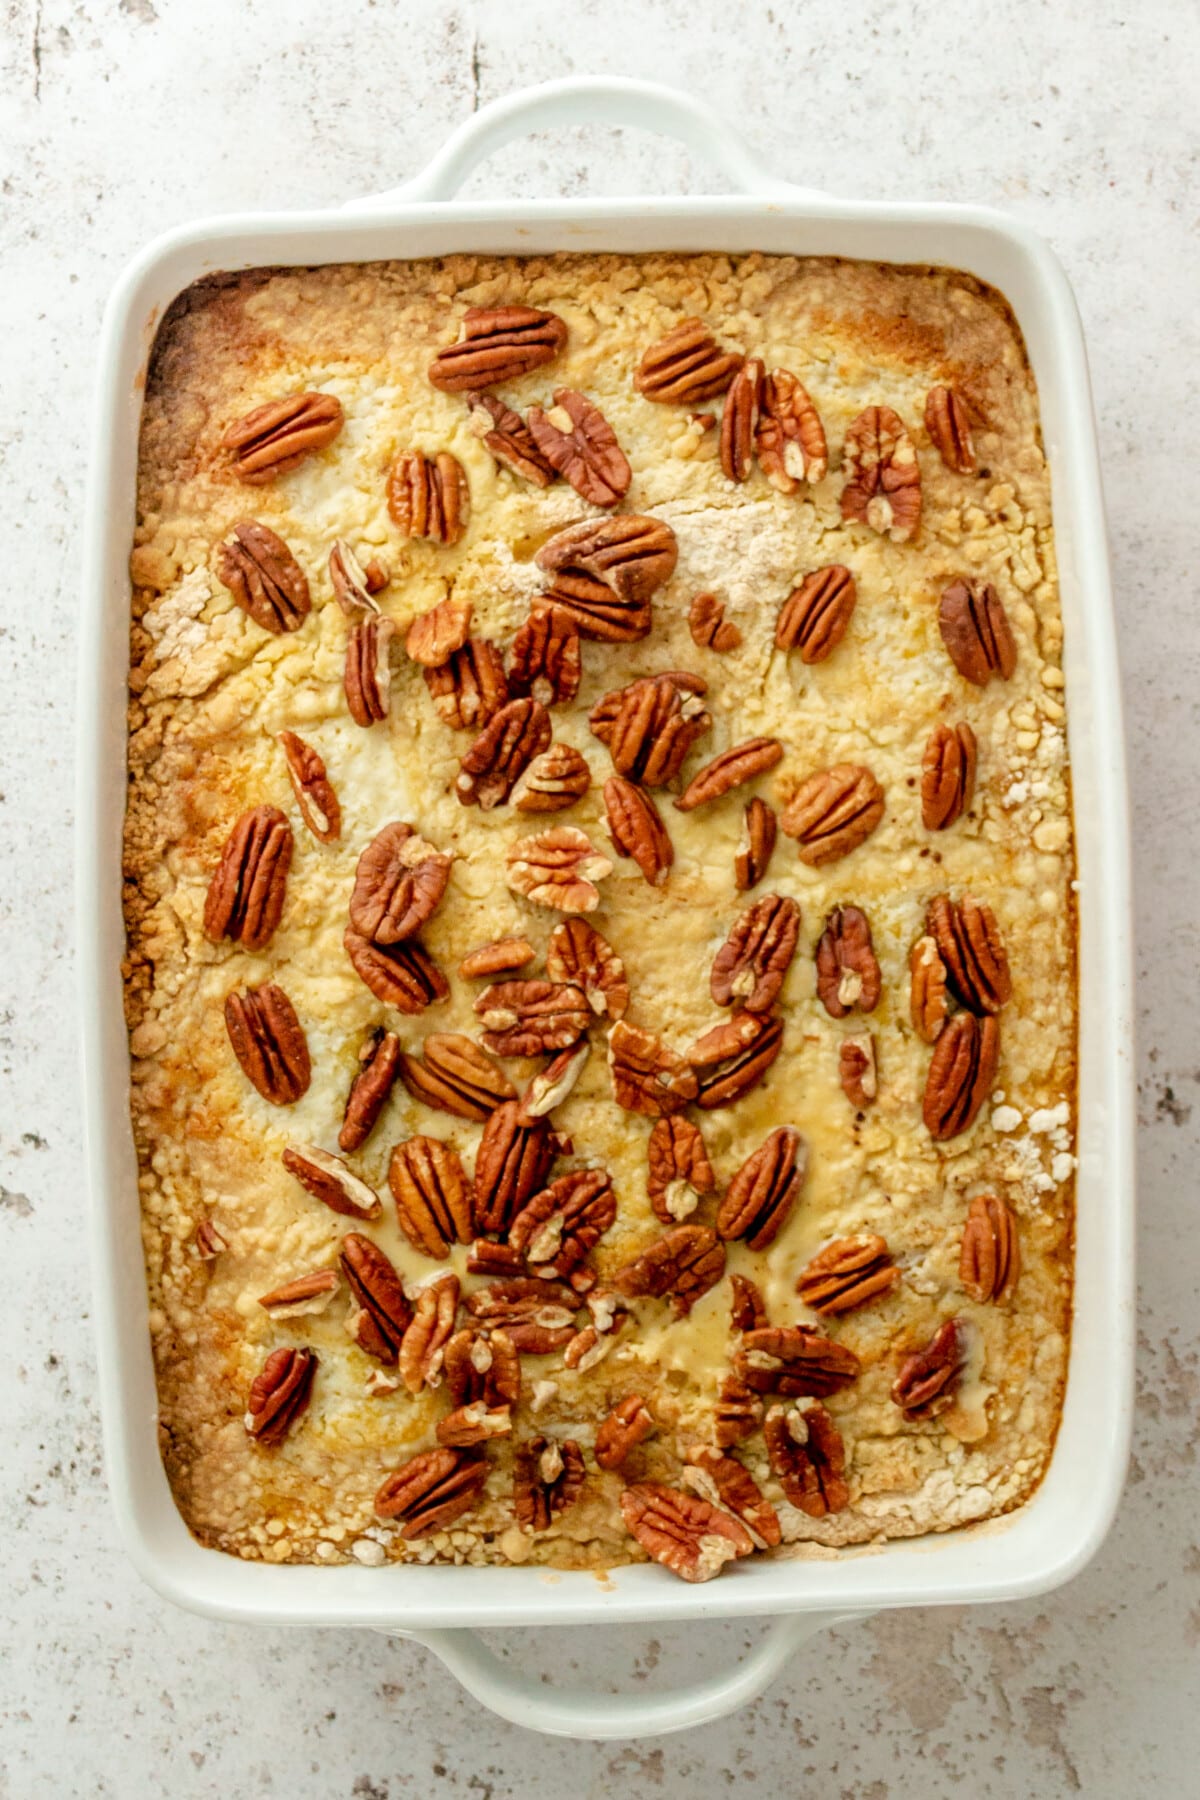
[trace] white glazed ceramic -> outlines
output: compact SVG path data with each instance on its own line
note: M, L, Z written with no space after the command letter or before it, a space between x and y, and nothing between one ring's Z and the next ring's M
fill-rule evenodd
M1081 326L1063 269L1038 236L995 212L972 207L844 201L770 179L732 132L686 95L640 81L569 79L513 95L473 115L410 184L335 212L233 216L172 232L147 248L123 274L105 313L87 514L81 649L77 854L86 1127L102 1402L110 1489L134 1564L155 1589L185 1607L223 1619L308 1625L361 1625L419 1638L491 1709L527 1727L582 1738L637 1736L683 1729L728 1712L763 1690L799 1643L823 1626L885 1608L1009 1599L1041 1593L1072 1577L1095 1552L1110 1525L1123 1483L1131 1418L1134 1287L1130 883L1123 731L1100 475ZM122 1019L120 838L124 803L128 574L141 391L153 335L170 300L190 282L214 270L477 252L708 250L833 255L964 268L1002 290L1019 318L1038 383L1058 546L1078 849L1081 989L1076 1310L1064 1414L1052 1465L1032 1501L1006 1520L816 1561L752 1559L695 1588L650 1565L624 1567L607 1578L526 1568L260 1566L199 1547L172 1501L160 1460L128 1101L128 1052ZM611 1696L530 1684L486 1650L474 1628L716 1619L776 1615L756 1650L726 1676L672 1693ZM451 195L478 161L520 132L595 120L676 136L741 191L734 197L456 204Z

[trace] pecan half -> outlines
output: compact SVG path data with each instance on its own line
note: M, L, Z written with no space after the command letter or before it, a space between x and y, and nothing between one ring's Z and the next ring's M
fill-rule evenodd
M731 746L700 768L694 775L674 805L680 811L687 812L721 797L733 789L754 779L776 765L783 756L782 746L775 738L759 737Z
M546 1530L555 1516L573 1504L581 1493L585 1478L583 1453L576 1441L568 1439L560 1442L539 1436L517 1446L514 1456L513 1489L514 1510L518 1523L530 1531Z
M436 1434L439 1444L453 1448L469 1448L512 1433L511 1409L507 1406L488 1408L481 1402L473 1402L456 1409L439 1420L436 1427Z
M601 698L589 713L589 729L608 748L616 774L653 786L665 785L676 777L693 743L711 728L712 720L701 699L707 683L683 671L640 679Z
M218 545L215 556L215 569L219 580L232 593L238 606L259 626L275 635L297 630L311 609L308 581L288 545L271 528L252 520L240 520L233 526L230 537Z
M432 916L443 899L451 869L451 858L424 840L409 824L397 821L383 827L361 853L356 868L355 881L349 905L349 918L353 929L379 946L391 946L414 936Z
M752 1553L754 1541L740 1520L697 1496L657 1483L640 1483L623 1490L620 1504L626 1527L648 1556L688 1582L701 1583L718 1575L727 1562Z
M461 770L455 785L456 796L462 805L478 804L485 811L507 801L518 779L533 760L549 747L552 733L550 718L545 708L531 697L509 701L499 709L461 760Z
M428 369L430 384L445 392L481 389L508 383L553 360L567 343L567 323L554 313L519 305L468 308L461 322L458 341L440 350Z
M368 1220L376 1219L381 1211L381 1203L373 1188L355 1174L341 1157L309 1144L286 1148L281 1157L282 1164L310 1194L339 1215Z
M515 635L510 655L508 678L511 692L516 696L529 695L547 707L572 700L578 691L582 669L581 639L576 623L569 612L557 605L537 605Z
M634 375L634 387L645 399L656 402L693 406L727 391L744 360L741 354L723 349L699 318L689 317L681 321L645 352Z
M1002 936L991 907L966 894L957 903L944 894L933 898L927 912L927 930L935 940L950 987L963 1006L974 1013L996 1014L1011 997L1012 981Z
M596 1463L601 1469L610 1470L619 1468L636 1446L651 1436L656 1426L641 1395L631 1394L620 1401L609 1413L597 1429L594 1451Z
M977 761L977 740L969 724L962 722L955 726L937 724L927 741L923 755L921 784L922 822L928 830L943 830L954 824L970 807L974 796Z
M925 935L914 944L910 956L910 1003L912 1022L919 1037L931 1044L937 1040L947 1017L947 973L933 936Z
M263 805L247 811L238 820L227 839L207 893L203 919L204 934L216 943L226 937L252 952L265 948L281 919L293 846L293 832L284 814L274 807Z
M740 1332L764 1328L770 1323L764 1298L757 1284L745 1276L735 1273L730 1276L731 1298L730 1323L731 1329Z
M743 819L743 832L735 857L735 885L739 891L748 891L758 884L767 872L777 839L778 824L775 812L765 800L756 796L746 803Z
M701 1132L696 1125L681 1117L663 1117L658 1119L651 1133L647 1147L648 1165L647 1190L655 1214L666 1225L681 1223L695 1211L701 1198L714 1190L716 1181Z
M585 1040L574 1047L561 1051L532 1079L521 1098L521 1108L524 1118L534 1118L547 1115L565 1100L573 1090L590 1055L590 1045Z
M349 1232L343 1237L340 1249L340 1263L358 1309L358 1317L351 1326L351 1335L363 1350L388 1366L396 1364L404 1337L412 1321L412 1311L398 1273L385 1253L361 1233Z
M416 449L400 453L395 459L387 476L386 493L388 512L393 522L405 538L422 538L448 545L456 544L464 534L469 513L470 494L466 474L456 457L444 451L431 458Z
M871 928L866 914L854 906L837 906L829 913L815 952L817 994L830 1018L843 1019L856 1008L865 1014L873 1011L879 1000L882 986L880 967L873 951Z
M309 1349L280 1348L269 1354L251 1385L244 1422L247 1433L263 1447L274 1448L283 1441L308 1408L318 1361L317 1355Z
M603 794L610 838L619 855L633 859L649 885L658 886L665 881L674 860L674 848L665 824L651 796L624 777L614 775L605 781Z
M577 749L564 743L552 743L549 749L532 760L519 779L511 795L514 807L520 812L538 814L559 812L572 806L587 793L591 783L591 771L587 761Z
M571 1047L586 1032L590 1019L584 992L570 984L538 979L520 979L492 984L474 1000L474 1010L484 1025L483 1041L488 1050L501 1057L538 1056Z
M784 810L779 824L786 835L796 838L800 860L813 868L842 858L862 845L878 825L885 810L884 791L870 770L860 765L838 764L814 774L802 783Z
M762 1493L748 1469L737 1459L710 1446L692 1444L687 1451L683 1479L688 1486L715 1507L719 1507L741 1522L749 1534L756 1548L765 1549L777 1546L781 1541L782 1529L775 1509Z
M338 1140L340 1149L348 1155L356 1151L368 1140L386 1104L401 1068L403 1055L398 1035L376 1026L364 1041L358 1053L358 1067L349 1090Z
M410 659L427 668L437 668L446 664L467 642L473 609L472 602L446 598L413 618L408 627L405 640L405 650Z
M305 1094L311 1082L311 1064L306 1037L289 997L276 985L270 982L256 989L247 988L229 993L224 1004L224 1018L231 1047L245 1075L263 1098L275 1105L292 1105Z
M506 1231L515 1213L543 1186L555 1157L557 1144L544 1118L525 1118L518 1100L499 1105L487 1121L476 1154L474 1177L477 1221L482 1230L499 1233Z
M501 1328L486 1331L472 1324L455 1333L444 1346L443 1372L447 1388L455 1407L482 1402L488 1408L517 1405L521 1389L521 1371L519 1355L509 1335Z
M622 1019L616 1022L609 1033L608 1061L614 1098L623 1109L654 1118L681 1112L696 1096L698 1087L696 1075L688 1061L675 1054L655 1035Z
M278 741L284 751L289 777L304 824L320 842L334 842L341 836L341 810L336 793L328 777L325 763L316 750L291 730L278 733Z
M533 946L524 937L509 937L487 943L468 953L459 964L459 974L465 979L490 979L496 975L513 972L526 966L536 958Z
M933 1139L943 1142L970 1128L994 1082L999 1056L999 1023L992 1015L980 1019L965 1010L948 1019L938 1037L929 1068L923 1100L923 1118Z
M874 1039L871 1033L865 1032L842 1038L839 1047L839 1080L846 1097L857 1110L864 1110L877 1098L878 1086L877 1065Z
M860 1374L860 1359L847 1347L800 1325L757 1329L743 1334L742 1348L733 1359L734 1374L756 1393L824 1397L850 1384Z
M623 961L605 938L583 918L571 918L556 925L550 936L546 959L547 971L553 981L571 984L582 990L593 1014L615 1020L623 1018L629 1006L630 991Z
M476 1452L439 1446L408 1459L386 1478L374 1497L374 1509L378 1517L398 1522L404 1539L420 1539L446 1527L474 1507L487 1481L488 1465Z
M958 474L974 474L978 468L966 405L954 390L945 386L934 386L928 392L924 412L925 428L946 467Z
M815 1399L803 1407L770 1407L764 1425L764 1437L771 1468L790 1503L811 1517L819 1518L841 1511L849 1504L849 1489L845 1477L845 1450L843 1440L826 1409Z
M378 614L379 608L373 596L376 589L368 572L362 565L349 544L344 539L336 539L330 549L328 564L330 579L338 605L345 616L354 620L363 614ZM378 570L378 564L371 564L372 568Z
M772 485L787 496L796 493L802 481L814 486L824 478L829 464L825 431L817 408L797 376L780 367L767 374L761 386L755 449L764 474Z
M330 1268L311 1271L295 1278L259 1297L257 1304L274 1317L285 1318L320 1313L328 1306L340 1284L339 1272Z
M647 635L651 627L651 597L673 574L678 556L677 540L671 527L663 521L635 513L579 522L554 535L537 553L536 565L553 577L553 588L545 599L567 611L583 637L609 641L633 641Z
M690 633L697 646L709 648L718 653L726 653L740 646L744 637L739 627L725 618L725 603L710 592L703 592L696 595L691 604L688 616Z
M841 498L841 512L844 520L863 523L898 544L912 540L920 523L922 499L920 471L913 442L897 413L885 406L871 406L858 416L847 429L843 450L843 467L846 479Z
M793 898L767 893L740 914L714 960L710 977L710 993L718 1006L737 1004L749 1012L766 1013L775 1004L796 950L801 917L800 908Z
M487 725L507 702L510 696L501 653L489 640L468 638L442 665L423 668L423 677L439 718L451 728L478 730Z
M467 392L468 425L473 435L478 436L497 462L542 489L555 482L557 472L538 447L529 428L519 413L496 396L480 392Z
M763 1424L764 1409L763 1400L735 1376L727 1376L723 1381L714 1410L714 1438L718 1448L729 1448L753 1435Z
M596 883L611 873L612 863L595 849L587 835L576 827L560 826L540 834L515 840L508 851L505 878L508 888L537 905L570 914L594 911L600 900Z
M1005 1301L1019 1280L1021 1262L1018 1233L1014 1214L1003 1200L993 1195L978 1195L971 1203L962 1238L959 1272L961 1285L970 1298L980 1303Z
M424 1038L422 1059L402 1053L398 1072L412 1098L436 1110L475 1121L484 1122L497 1106L516 1097L516 1088L495 1060L469 1038L457 1033L433 1033Z
M695 1072L698 1084L696 1103L702 1110L713 1110L732 1104L754 1088L763 1079L782 1047L783 1021L777 1017L750 1013L743 1010L737 1012L697 1040L688 1052L687 1059Z
M834 564L809 572L784 602L776 625L775 644L781 651L798 650L803 664L810 665L825 661L843 639L856 605L857 589L853 574L846 566Z
M579 391L558 387L553 394L553 405L547 410L534 406L528 410L527 425L541 454L589 504L604 507L613 506L625 496L633 474L612 428L597 405Z
M959 580L947 587L941 596L938 615L939 630L950 658L959 673L972 684L982 688L996 675L1007 681L1015 670L1018 655L1016 643L1003 603L993 585L986 582Z
M728 1241L744 1237L751 1251L765 1250L775 1239L795 1207L807 1171L807 1145L799 1132L789 1126L772 1130L761 1146L746 1159L732 1179L717 1213L716 1228L720 1237Z
M388 716L390 706L391 669L390 664L391 643L397 629L393 619L371 615L352 627L346 646L343 682L348 708L355 723L364 729Z
M567 1284L540 1277L523 1277L493 1282L469 1295L466 1301L467 1310L481 1326L505 1330L518 1354L545 1355L563 1349L575 1334L574 1317L579 1308L579 1299Z
M967 1360L969 1345L967 1328L961 1319L949 1318L941 1324L927 1345L903 1358L891 1390L891 1398L908 1419L916 1421L932 1419L951 1407Z
M857 1308L889 1293L901 1280L900 1272L893 1264L885 1238L876 1234L835 1240L811 1259L796 1281L796 1291L805 1304L821 1315L835 1315Z
M424 1388L440 1385L445 1350L455 1331L460 1294L460 1284L454 1272L444 1272L420 1288L411 1321L405 1332L398 1359L398 1370L406 1390L414 1396Z
M714 1231L704 1226L683 1224L663 1234L613 1276L612 1285L628 1298L671 1296L673 1310L678 1317L686 1317L695 1302L720 1281L725 1273L726 1255L725 1246Z
M765 370L763 362L751 356L745 360L729 386L721 419L719 450L722 469L728 479L739 483L745 481L750 472L759 417L760 399Z
M615 1221L617 1208L610 1174L602 1169L581 1169L560 1176L526 1203L514 1219L508 1233L508 1244L519 1252L535 1275L565 1279L580 1265Z
M471 1244L475 1234L472 1186L453 1147L440 1140L418 1135L394 1146L387 1176L396 1207L399 1224L413 1246L435 1260L445 1260L453 1243Z
M351 964L366 987L381 1001L415 1017L432 1004L449 998L449 984L433 958L415 938L385 947L374 942L351 928L344 933L343 943Z
M296 393L254 408L228 428L222 440L223 447L233 452L237 478L246 485L262 485L299 466L308 455L329 445L341 431L344 416L341 403L334 395L312 391Z

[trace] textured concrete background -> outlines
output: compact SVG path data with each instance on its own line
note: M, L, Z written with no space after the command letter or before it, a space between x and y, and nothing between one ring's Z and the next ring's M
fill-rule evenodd
M0 0L0 243L0 510L5 522L4 699L0 711L0 969L0 1266L3 1618L0 1622L0 1794L394 1800L416 1794L531 1800L627 1792L699 1797L745 1786L762 1796L822 1795L822 1800L1193 1793L1200 1753L1195 1650L1200 1637L1196 1191L1200 1072L1195 995L1197 804L1196 459L1200 20L1176 0L1093 0L1086 8L992 0L923 8L834 0L770 7L719 0L381 0ZM232 1630L179 1614L139 1585L116 1542L101 1473L80 1174L70 907L70 797L78 528L100 306L122 262L153 233L211 210L335 203L403 178L474 105L518 85L568 71L649 74L684 84L728 113L778 172L843 193L995 202L1047 235L1064 259L1084 311L1100 417L1130 715L1139 903L1142 1332L1134 1467L1118 1524L1094 1566L1059 1596L1013 1607L899 1614L816 1640L754 1708L684 1739L625 1746L553 1745L482 1716L423 1650L362 1634ZM704 179L678 151L646 138L593 133L510 149L473 182L474 192L679 191ZM729 1625L697 1643L593 1633L497 1638L529 1669L655 1684L737 1655L754 1631Z

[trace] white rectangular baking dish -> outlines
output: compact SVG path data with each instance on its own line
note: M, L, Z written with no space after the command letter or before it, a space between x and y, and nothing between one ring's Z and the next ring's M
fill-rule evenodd
M490 1706L521 1723L575 1736L623 1736L679 1729L727 1711L763 1688L799 1641L824 1624L883 1608L1007 1599L1043 1592L1074 1575L1097 1549L1113 1517L1124 1477L1131 1417L1134 1316L1130 881L1123 731L1101 486L1083 338L1070 287L1051 250L1030 231L984 208L843 201L771 180L730 131L686 96L648 83L573 79L516 94L477 113L409 185L336 212L225 217L172 233L149 246L123 274L105 314L87 513L81 646L77 861L86 1125L101 1388L110 1484L122 1532L139 1571L164 1596L207 1615L249 1621L370 1627L419 1635ZM751 1559L705 1587L687 1587L653 1564L620 1568L602 1583L589 1573L435 1567L270 1567L199 1547L176 1511L160 1461L128 1096L128 1053L122 1018L121 848L130 548L142 383L156 326L176 293L212 270L476 252L521 253L562 250L783 252L950 266L967 270L1003 291L1020 321L1039 388L1060 566L1079 877L1081 1035L1076 1306L1064 1415L1051 1468L1033 1499L1007 1520L817 1561ZM702 1688L624 1699L528 1687L480 1644L471 1627L708 1619L773 1614L778 1622L744 1664ZM595 120L677 136L741 190L736 197L463 204L449 198L473 166L518 132Z

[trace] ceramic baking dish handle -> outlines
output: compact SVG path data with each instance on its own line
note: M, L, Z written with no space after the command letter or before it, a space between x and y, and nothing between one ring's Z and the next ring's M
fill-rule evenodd
M559 1689L531 1679L498 1658L471 1629L449 1629L388 1633L422 1643L435 1654L473 1697L499 1716L521 1727L552 1735L585 1740L604 1740L658 1736L696 1727L730 1713L758 1697L771 1684L793 1653L820 1630L867 1614L801 1613L775 1620L746 1657L718 1675L666 1692L615 1694L576 1688Z
M404 186L349 203L347 211L376 211L395 205L449 200L477 165L514 138L534 131L596 123L635 128L680 140L694 156L718 168L740 193L764 197L802 192L773 178L749 151L739 136L718 116L687 93L652 82L620 78L570 77L527 88L488 103L459 126L425 167Z

